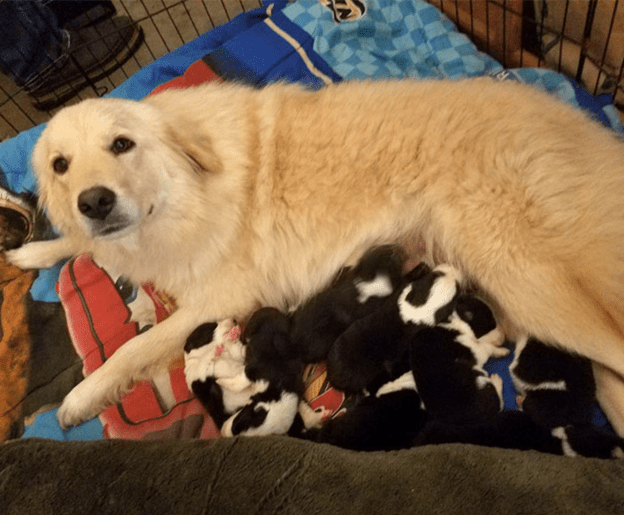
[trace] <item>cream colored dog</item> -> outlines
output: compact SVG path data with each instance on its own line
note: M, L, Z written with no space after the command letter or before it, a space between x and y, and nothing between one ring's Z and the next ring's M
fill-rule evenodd
M58 414L64 427L93 417L131 387L181 355L185 338L199 323L247 315L260 305L291 307L325 286L340 267L358 258L371 245L397 241L414 253L420 251L431 263L450 262L485 293L511 336L528 333L594 359L600 402L621 436L624 432L624 143L614 134L575 109L523 85L478 79L456 82L414 81L343 83L313 93L295 85L276 84L260 90L241 85L214 83L186 90L167 91L141 102L112 99L88 100L57 113L43 133L33 155L43 206L63 236L56 241L31 243L8 254L11 261L22 268L47 267L62 258L87 252L106 268L138 282L148 281L177 299L179 308L170 318L127 343L67 396Z

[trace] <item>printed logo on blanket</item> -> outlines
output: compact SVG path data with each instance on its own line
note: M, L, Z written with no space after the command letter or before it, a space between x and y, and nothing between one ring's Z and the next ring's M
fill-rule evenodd
M365 16L367 8L364 0L321 0L321 4L332 12L335 22L338 23L358 20Z

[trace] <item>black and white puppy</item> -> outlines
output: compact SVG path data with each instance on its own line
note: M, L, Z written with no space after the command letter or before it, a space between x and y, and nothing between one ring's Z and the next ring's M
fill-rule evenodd
M515 388L518 394L518 405L538 423L551 428L569 425L587 425L591 423L591 418L596 402L595 395L596 389L591 362L586 358L563 351L552 345L547 345L536 338L524 336L516 342L514 359L510 366L510 374Z
M459 273L451 267L445 265L434 270L431 276L412 283L403 290L398 300L399 313L404 324L415 327L408 341L409 361L423 405L431 417L441 422L454 424L469 423L492 418L503 409L502 380L497 374L489 376L483 367L490 358L507 356L509 350L501 346L504 341L504 335L498 328L492 312L487 305L477 298L469 295L459 296Z
M334 343L329 349L326 360L329 383L336 388L348 393L359 393L365 390L369 393L375 393L378 388L409 371L408 349L406 337L414 328L412 324L406 324L401 317L398 298L415 284L430 290L437 278L443 275L444 266L434 271L422 264L396 282L397 287L377 303L377 309L353 321L336 339ZM435 310L434 304L440 304L441 312L432 314L435 320L442 320L448 316L449 304L453 302L455 292L448 298L436 298L431 300L429 307Z
M251 396L248 403L233 416L226 421L222 428L222 434L226 436L242 435L253 436L276 434L287 434L295 421L303 394L303 363L297 355L292 352L293 348L290 338L290 322L287 316L275 308L261 308L252 315L243 332L242 341L245 346L245 375L254 384L258 385L257 392Z
M414 441L414 445L424 445L444 443L464 443L522 450L533 450L572 457L581 456L600 458L624 458L624 440L612 433L606 432L591 425L591 418L595 404L595 386L590 362L586 359L561 351L534 338L524 337L516 344L516 353L510 368L512 379L519 394L519 401L522 411L507 411L500 413L491 421L473 424L445 424L438 421L431 421Z
M231 318L218 322L204 323L197 327L187 339L184 349L185 375L188 387L202 404L220 430L227 419L248 403L250 398L257 390L260 385L255 385L245 376L245 350L239 338L240 328Z
M309 430L301 435L305 439L326 443L348 449L360 451L384 451L397 450L410 447L427 422L428 418L427 414L421 407L421 401L416 389L412 372L407 372L398 378L382 386L373 394L366 395L359 399L355 405L342 414L327 421L321 428Z
M233 320L202 324L189 336L185 348L185 374L188 386L205 408L220 429L223 436L285 434L295 425L297 432L319 423L322 415L315 412L305 403L300 401L303 386L300 361L291 359L287 356L289 329L287 316L269 307L255 313L250 319L241 340Z
M614 435L592 425L592 417L596 407L596 387L590 360L583 357L566 352L532 337L525 336L519 339L516 345L514 360L510 366L510 373L518 395L518 403L521 409L532 421L548 430L552 436L560 441L562 453L571 456L580 455L598 457L624 457L624 441Z
M391 245L376 246L367 251L353 268L343 270L332 286L322 291L308 300L292 314L292 335L293 341L299 350L301 359L306 363L314 363L325 359L331 347L339 336L355 321L377 311L387 297L393 293L402 280L403 272L404 256L400 248Z

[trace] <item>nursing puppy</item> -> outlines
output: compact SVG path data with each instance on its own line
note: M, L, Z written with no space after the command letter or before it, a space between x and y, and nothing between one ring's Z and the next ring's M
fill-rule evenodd
M248 379L244 372L245 350L238 334L234 332L236 326L233 320L227 319L217 323L213 322L201 324L189 336L184 347L185 376L188 388L192 391L210 415L219 429L229 418L246 405L259 388Z
M429 263L450 262L495 306L509 336L527 333L588 357L595 362L598 398L614 426L624 435L624 142L581 112L526 85L483 78L462 81L382 81L344 82L313 93L298 85L278 84L259 89L239 84L214 83L183 90L169 90L139 102L111 98L89 100L61 111L46 125L32 157L43 205L62 237L56 241L31 243L7 253L11 262L23 268L47 267L68 256L87 252L114 274L122 272L135 283L150 281L177 300L178 310L166 320L127 343L67 396L57 414L64 427L90 419L139 380L146 379L181 355L185 341L199 320L243 319L261 304L290 309L325 287L340 268L352 264L372 245L397 242L411 253L423 251Z
M590 363L587 359L563 351L552 346L548 346L535 338L524 336L516 344L514 359L510 366L510 374L518 395L518 404L531 418L542 425L552 428L570 425L590 425L595 405L595 384Z
M288 355L289 322L286 316L273 308L264 308L255 312L250 319L240 339L231 320L202 324L193 331L187 340L184 350L186 380L189 387L211 416L223 436L263 436L273 434L286 434L291 428L297 433L320 422L323 414L316 413L302 400L303 390L302 374L303 365L298 359Z
M314 363L326 358L329 351L336 340L353 322L377 311L393 293L403 279L404 255L398 247L390 245L372 247L362 256L354 267L341 271L332 286L318 293L308 300L292 314L292 339L298 347L300 356L305 363Z
M472 295L460 295L459 286L460 274L452 267L441 265L430 274L406 287L399 296L397 304L402 323L414 329L406 342L411 370L414 376L416 387L425 408L433 419L452 424L472 423L493 418L502 408L502 379L496 375L488 376L483 367L490 358L507 356L509 350L501 346L504 341L504 335L498 327L492 312L486 304Z
M433 327L427 327L418 332L409 340L410 362L417 388L426 409L434 419L451 424L467 424L492 419L503 408L502 391L502 379L496 373L490 376L483 368L489 357L503 357L509 353L508 349L480 340L465 312L456 309L451 316L449 321ZM464 304L470 301L476 304L481 302L477 299L463 299ZM502 344L502 338L497 344Z
M431 272L420 266L405 276L405 283L386 297L374 312L356 320L335 340L328 353L326 362L329 382L336 388L349 393L358 393L366 390L372 393L384 384L399 377L409 370L408 343L411 334L426 325L434 325L446 319L453 311L459 287L459 274L454 268L447 265L440 265Z
M411 447L413 442L424 428L428 420L428 416L425 410L421 408L421 401L416 389L412 372L407 372L398 378L385 384L374 393L364 396L342 414L329 420L319 428L313 428L296 436L313 441L331 444L343 448L360 451L396 450Z
M242 339L246 351L245 360L245 375L252 383L260 385L259 391L252 396L246 406L224 424L221 432L226 436L242 435L253 436L260 436L272 434L285 434L293 425L303 398L304 386L302 380L304 364L293 351L293 347L290 341L290 321L286 315L273 308L262 308L254 313L249 320L243 332Z

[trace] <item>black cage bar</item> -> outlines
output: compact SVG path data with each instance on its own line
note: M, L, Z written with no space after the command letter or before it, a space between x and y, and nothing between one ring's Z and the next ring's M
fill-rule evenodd
M508 67L548 67L573 77L594 94L607 93L618 107L624 108L624 3L617 0L428 0L442 11L483 50ZM30 93L0 73L0 139L5 139L47 120L61 107L88 98L106 94L138 70L203 33L228 21L238 14L261 6L261 0L111 0L117 15L129 18L139 27L140 36L125 56L120 56L103 78L93 72L87 74L79 87L69 89L63 94L53 93L42 98Z

